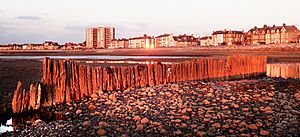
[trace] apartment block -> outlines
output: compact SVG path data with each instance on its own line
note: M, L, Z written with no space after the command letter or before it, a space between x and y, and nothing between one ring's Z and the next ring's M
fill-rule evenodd
M86 29L86 44L87 48L108 48L110 45L112 40L115 39L115 28L113 27L96 27L94 28L90 28Z
M174 47L176 46L176 42L173 36L173 34L163 34L161 35L160 35L156 37L155 38L155 46L158 47Z
M154 37L150 36L147 36L145 33L144 36L131 38L129 40L129 48L145 48L149 49L151 48L155 48L155 41Z
M109 48L128 48L129 46L129 40L127 39L122 38L124 39L114 39L112 40Z

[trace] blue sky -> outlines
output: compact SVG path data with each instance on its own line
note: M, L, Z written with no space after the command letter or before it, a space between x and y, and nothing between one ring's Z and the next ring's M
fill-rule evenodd
M263 24L274 25L282 25L282 23L293 24L300 28L300 15L299 0L220 0L123 0L36 0L0 0L0 44L15 43L40 43L46 40L51 40L56 41L62 44L66 42L81 42L85 40L85 28L93 26L112 26L116 27L116 35L119 39L123 37L127 38L141 35L145 33L156 36L163 33L184 34L193 34L197 36L209 35L215 30L227 29L238 30L247 30L255 26L263 26Z

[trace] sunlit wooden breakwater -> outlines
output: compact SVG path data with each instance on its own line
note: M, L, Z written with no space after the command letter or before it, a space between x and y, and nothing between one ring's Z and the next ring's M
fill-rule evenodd
M267 76L271 77L286 78L300 78L300 63L278 63L276 64L267 64Z
M240 78L247 78L260 75L265 75L266 71L266 56L253 56L235 55L222 58L207 58L175 63L159 63L149 64L129 65L109 66L98 66L80 63L75 60L57 60L46 58L44 58L43 65L43 82L32 84L29 91L25 91L22 87L20 81L14 93L12 104L13 112L16 113L20 113L32 110L36 110L42 107L48 107L60 103L70 102L80 100L88 97L101 91L105 91L124 90L130 88L137 88L177 82L199 80L224 80Z

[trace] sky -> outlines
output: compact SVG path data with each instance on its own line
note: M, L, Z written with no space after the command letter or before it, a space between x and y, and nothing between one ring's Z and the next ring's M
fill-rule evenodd
M273 24L280 25L284 23L288 25L296 25L299 29L300 25L300 15L299 0L0 0L0 44L19 43L41 43L47 40L55 41L63 44L66 42L81 42L85 41L85 29L89 27L104 26L112 26L116 28L116 38L126 38L138 36L145 34L156 36L165 33L173 33L174 35L183 34L193 34L198 37L208 35L217 30L243 30L247 31L254 26L273 25Z

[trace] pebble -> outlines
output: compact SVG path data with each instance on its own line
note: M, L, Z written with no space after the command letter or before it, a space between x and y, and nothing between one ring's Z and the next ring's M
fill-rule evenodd
M183 82L174 85L172 90L172 84L136 89L130 89L123 91L108 91L104 93L92 95L90 98L76 102L70 103L70 106L58 105L53 112L56 114L69 114L62 117L66 117L66 121L56 121L48 123L42 122L38 125L30 124L23 130L12 133L16 136L56 136L60 135L71 136L138 136L151 136L159 134L162 136L220 136L266 136L270 135L287 136L299 136L300 133L298 129L300 123L297 119L299 115L299 101L295 98L296 89L300 89L300 84L291 83L282 84L283 88L275 83L277 82L268 81L244 80L246 81L212 82ZM271 90L270 83L274 84L277 90ZM97 97L97 100L91 101Z
M251 124L247 127L252 130L257 130L258 128L255 124Z
M141 119L141 124L147 124L149 121L150 120L146 118L142 118L144 119Z
M75 112L77 115L82 113L82 110L76 110L76 112Z
M269 132L265 130L261 130L260 133L260 135L265 136L269 135Z
M106 135L106 130L102 129L98 129L97 132L98 137L99 136L103 136Z

